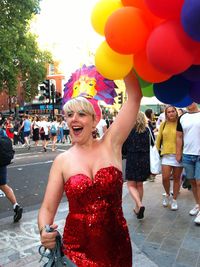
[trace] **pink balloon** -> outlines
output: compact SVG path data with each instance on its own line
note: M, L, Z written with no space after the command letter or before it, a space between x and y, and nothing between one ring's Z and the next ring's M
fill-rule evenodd
M167 19L178 18L180 15L181 9L183 5L184 1L185 0L145 0L146 5L148 6L149 10L157 16Z
M173 75L180 73L184 71L192 65L194 61L194 52L198 47L198 43L194 41L186 34L181 26L180 22L176 20L170 20L172 21L167 21L161 24L153 30L147 42L147 55L148 59L153 66L160 71L166 73Z

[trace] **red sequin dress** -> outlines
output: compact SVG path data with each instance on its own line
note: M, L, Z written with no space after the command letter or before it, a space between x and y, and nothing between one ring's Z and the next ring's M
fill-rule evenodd
M63 252L79 267L132 267L132 253L130 240L127 226L122 209L122 184L123 186L122 172L115 167L110 166L110 167L101 168L92 180L87 176L83 174L78 174L69 178L65 184L65 190L69 203L69 213L66 220L63 237Z

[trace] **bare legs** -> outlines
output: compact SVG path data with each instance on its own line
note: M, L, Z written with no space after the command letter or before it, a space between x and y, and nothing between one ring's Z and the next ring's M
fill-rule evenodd
M13 191L11 187L9 187L6 183L5 185L1 185L0 187L0 191L1 189L5 194L8 199L12 204L13 206L16 202L17 204L16 198Z
M57 135L53 136L52 137L52 151L55 151L56 147L57 137Z
M180 179L182 171L182 167L174 167L166 165L162 165L162 180L163 186L165 190L167 196L171 195L170 194L170 179L171 173L173 176L173 197L176 201L179 191L180 187Z
M192 190L194 198L196 202L196 205L197 203L200 207L200 182L199 180L191 179L189 180L192 186Z
M136 214L139 210L143 205L142 206L143 192L143 182L128 181L127 183L129 191L132 197L135 202L135 208Z

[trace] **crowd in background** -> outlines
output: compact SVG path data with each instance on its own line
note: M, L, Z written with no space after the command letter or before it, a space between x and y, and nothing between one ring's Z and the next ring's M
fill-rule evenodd
M182 181L186 176L185 170L181 160L177 161L176 148L176 141L178 118L188 111L185 109L177 109L172 106L163 106L161 112L157 118L152 109L146 109L144 113L139 111L135 126L123 146L122 153L126 160L125 178L127 181L129 191L135 203L134 212L138 219L143 219L145 208L142 203L144 191L143 188L143 182L147 180L154 182L156 174L150 172L149 147L155 145L160 152L162 165L162 181L164 191L162 205L166 207L170 206L172 210L178 210L178 204L177 199ZM30 149L30 138L33 141L36 148L41 141L43 149L46 153L48 144L50 141L52 151L55 151L57 143L63 143L72 144L69 129L65 117L59 115L51 120L48 116L31 116L26 114L19 118L15 118L11 116L4 119L0 113L0 121L3 121L3 126L7 135L12 141L14 146L19 145ZM101 138L112 123L115 118L107 115L103 115L97 126L93 136L95 138ZM199 210L198 197L196 192L193 192L196 199L195 213L192 209L189 215L196 215ZM187 181L188 189L191 189L191 183Z

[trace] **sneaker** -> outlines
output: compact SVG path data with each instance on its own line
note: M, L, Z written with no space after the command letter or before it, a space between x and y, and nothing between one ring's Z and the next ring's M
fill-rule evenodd
M155 180L155 176L154 175L150 175L148 179L149 182L154 182Z
M194 221L195 223L200 225L200 211L199 211Z
M194 216L198 214L199 210L199 205L197 205L192 209L190 210L189 214L192 216Z
M177 210L178 209L178 205L176 200L174 198L171 203L171 210Z
M162 203L164 207L167 207L170 203L170 196L168 196L165 194L163 194L163 202Z
M14 214L15 212L14 217L14 222L18 222L21 218L22 216L23 208L21 206L17 205L14 210Z

